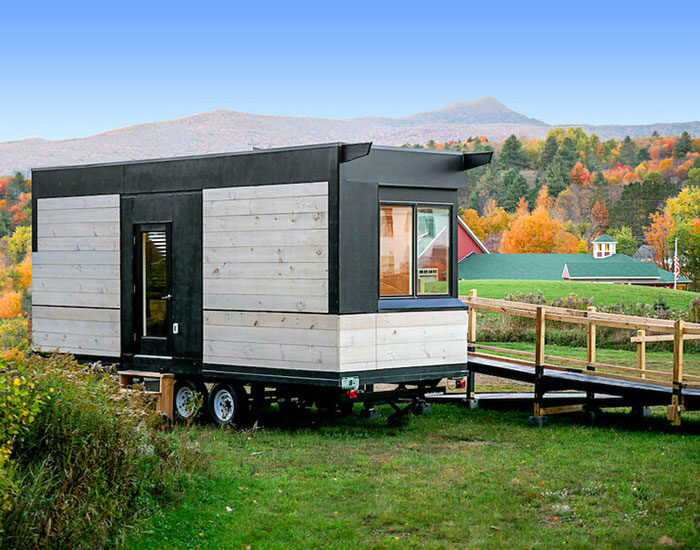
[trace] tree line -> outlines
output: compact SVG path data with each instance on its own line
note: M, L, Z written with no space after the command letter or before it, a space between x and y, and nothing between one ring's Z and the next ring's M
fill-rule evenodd
M694 138L686 132L679 136L660 136L657 132L646 138L601 141L596 134L587 134L580 128L556 128L550 130L545 139L528 140L512 135L500 142L491 142L483 136L443 142L431 141L423 145L407 144L403 146L469 152L494 151L494 159L490 165L470 171L467 190L460 198L460 213L466 222L491 250L510 253L588 252L592 239L607 232L618 241L618 251L632 256L642 243L651 245L655 263L665 269L670 269L674 242L678 237L682 273L696 282L700 277L700 138Z

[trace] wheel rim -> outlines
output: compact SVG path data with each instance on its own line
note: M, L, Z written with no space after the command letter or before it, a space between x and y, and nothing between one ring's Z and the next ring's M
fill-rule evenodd
M232 419L234 412L234 398L230 391L223 389L217 392L214 401L214 412L218 419L223 422L227 422Z
M184 418L188 418L193 415L193 410L195 394L191 388L185 386L179 389L176 395L176 408L179 415Z

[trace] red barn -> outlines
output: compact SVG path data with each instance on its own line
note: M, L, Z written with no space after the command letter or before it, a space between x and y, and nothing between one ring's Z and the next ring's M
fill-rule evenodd
M458 218L458 261L460 261L472 253L481 254L490 254L490 252L459 216Z

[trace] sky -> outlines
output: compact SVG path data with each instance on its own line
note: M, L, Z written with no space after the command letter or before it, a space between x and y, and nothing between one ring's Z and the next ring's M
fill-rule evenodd
M2 2L0 54L0 142L38 136L48 139L80 137L134 124L176 118L217 109L279 115L349 118L364 116L403 116L485 96L495 97L514 110L549 123L630 124L700 120L700 60L697 42L700 1L651 2L618 0L577 2L472 2L381 2L226 1L154 2L143 1L25 2Z

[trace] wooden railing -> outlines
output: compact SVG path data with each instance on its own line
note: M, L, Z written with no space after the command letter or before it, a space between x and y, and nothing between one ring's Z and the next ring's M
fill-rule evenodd
M469 296L459 296L469 307L468 343L473 350L471 355L475 357L497 358L512 363L535 367L535 387L534 416L538 418L548 413L580 410L581 406L557 407L555 411L542 407L543 386L541 382L545 369L582 373L587 375L653 384L672 388L672 396L668 411L668 418L674 426L680 424L683 409L683 388L700 389L700 376L683 374L684 340L700 340L700 324L668 320L598 312L595 307L580 310L477 297L477 290L471 290ZM476 343L477 311L493 312L513 316L536 319L535 351L530 352ZM610 327L636 331L636 335L631 338L631 343L637 343L637 367L596 362L596 330L598 326ZM545 349L546 321L576 324L587 327L587 360L581 360L546 354ZM646 342L674 342L673 371L647 369L646 362ZM475 350L481 350L519 356L525 359L496 356ZM467 396L472 397L473 387L472 383ZM582 368L552 364L578 365Z

